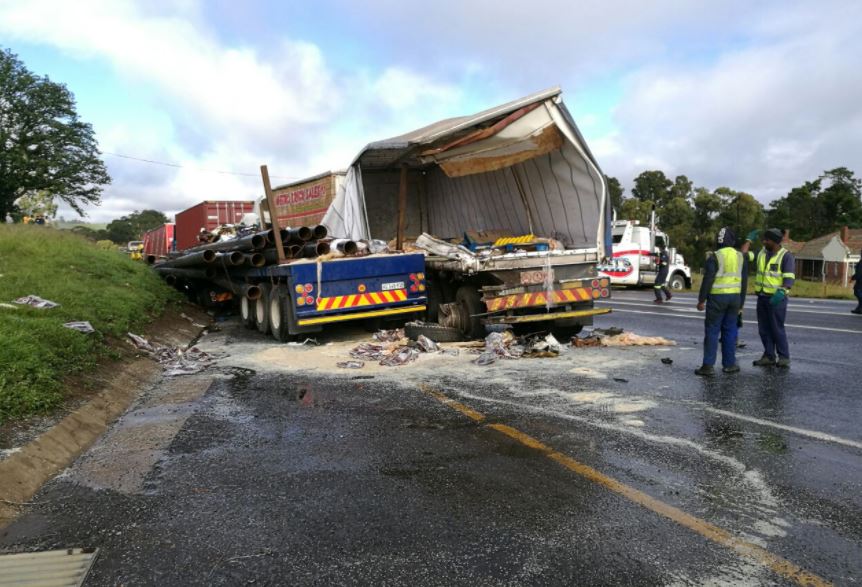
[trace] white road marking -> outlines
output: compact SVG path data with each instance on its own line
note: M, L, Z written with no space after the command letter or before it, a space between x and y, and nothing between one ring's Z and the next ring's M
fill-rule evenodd
M704 410L708 412L745 421L760 425L779 429L796 434L847 446L859 449L862 449L862 442L853 441L822 432L798 428L774 422L723 410L716 408L705 406Z
M660 312L636 310L614 309L614 313L632 313L654 315L660 316L703 320L703 316L686 315L679 312ZM790 327L824 331L858 334L862 334L862 330L855 330L824 327L802 325L786 323L785 326ZM609 305L613 302L607 302Z
M850 312L840 312L813 310L801 308L797 305L793 305L789 307L789 312L794 312L845 317ZM651 303L640 301L636 301L628 299L623 300L613 299L608 300L604 300L600 303L627 305L642 307L655 307L656 305ZM674 311L685 312L699 312L692 306L681 306L672 302L665 302L662 306L670 309ZM756 313L756 307L748 304L745 309ZM695 298L690 298L691 302L695 302Z

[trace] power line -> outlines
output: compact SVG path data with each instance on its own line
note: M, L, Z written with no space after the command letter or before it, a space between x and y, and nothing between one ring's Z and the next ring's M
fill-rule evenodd
M122 154L102 151L102 154L146 163L181 169L187 169L202 172L238 176L260 178L259 174L219 170L207 169L194 167L190 167L174 163L160 161L148 159ZM275 175L269 177L288 180L296 180L302 178L296 177L281 176Z

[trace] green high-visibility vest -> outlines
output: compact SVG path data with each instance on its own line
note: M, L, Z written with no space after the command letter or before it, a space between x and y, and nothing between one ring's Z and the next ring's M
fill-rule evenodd
M724 247L715 252L715 256L718 264L718 270L709 294L740 294L742 282L743 254L739 251L732 247Z
M795 273L791 272L783 273L781 269L782 263L784 256L787 252L785 248L780 248L779 251L770 258L768 264L766 258L766 248L760 250L757 257L757 271L755 279L755 292L771 295L778 289L782 287L785 279L795 279Z

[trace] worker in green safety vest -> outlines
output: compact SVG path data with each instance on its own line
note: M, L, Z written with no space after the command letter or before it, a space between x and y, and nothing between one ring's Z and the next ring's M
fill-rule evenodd
M745 300L745 293L747 285L748 262L743 253L735 248L735 235L729 227L723 227L716 237L717 251L708 254L698 300L697 309L706 312L703 359L702 364L694 373L701 376L713 376L715 372L714 366L716 362L720 338L721 345L723 373L735 373L740 370L736 362L737 319Z
M755 292L757 296L757 307L758 329L764 348L764 355L752 363L756 366L776 366L789 369L790 363L789 347L785 330L785 321L788 303L787 295L795 282L795 261L792 254L782 247L783 232L776 228L770 228L764 232L762 239L764 245L756 258Z

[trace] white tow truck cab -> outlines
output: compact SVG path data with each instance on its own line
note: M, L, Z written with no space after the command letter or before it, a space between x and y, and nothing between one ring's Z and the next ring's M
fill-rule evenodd
M606 260L597 267L600 274L609 277L613 285L642 286L654 285L658 271L658 258L659 248L663 243L666 247L670 262L667 283L672 290L681 290L691 287L691 271L681 254L671 247L666 233L656 229L654 222L649 226L641 226L639 221L625 220L614 220L612 226L613 258Z

